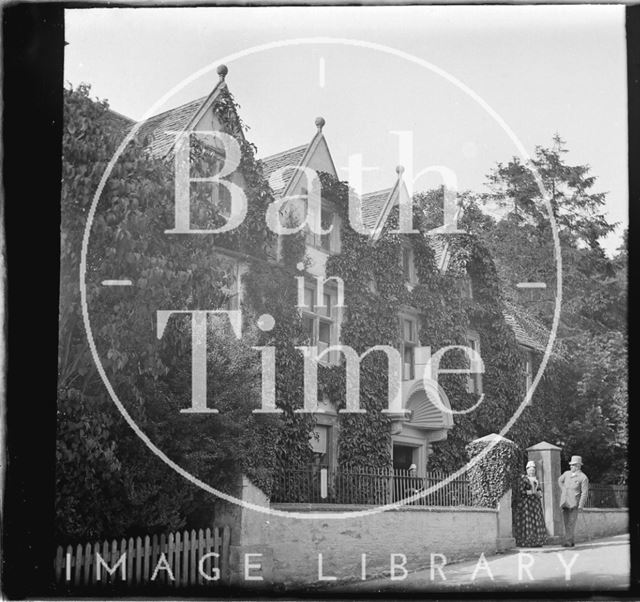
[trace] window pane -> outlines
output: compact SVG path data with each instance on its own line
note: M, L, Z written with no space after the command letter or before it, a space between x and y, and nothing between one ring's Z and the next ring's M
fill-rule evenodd
M331 294L323 294L323 302L325 307L317 307L317 313L326 316L331 316Z
M402 322L404 322L404 333L403 331L404 340L409 341L414 341L414 325L412 321L406 319Z
M331 337L331 327L329 322L319 321L319 333L318 340L329 345L331 341L330 335Z
M314 311L316 314L328 317L331 317L332 305L333 299L331 294L323 293L323 303L324 307L318 306L315 307Z
M329 228L333 222L333 216L332 212L326 209L321 209L321 221L322 229L325 230Z
M526 367L525 365L526 373L526 388L528 389L531 387L533 379L533 354L529 350L526 354Z
M305 304L307 308L308 309L312 311L313 311L314 307L315 296L315 292L314 290L309 288L305 288Z
M403 373L403 380L413 380L414 376L413 375L413 366L410 364L404 364Z
M314 345L314 320L307 316L303 316L303 327L304 331L308 338L310 344Z
M414 275L414 270L413 249L404 247L402 250L402 259L401 263L405 280L409 282L413 282L415 278Z
M405 345L403 353L403 380L412 380L414 377L414 349L411 347Z
M313 246L320 247L328 251L331 250L331 233L323 235L317 234L312 234L309 237L309 229L307 232L307 242ZM333 213L326 209L321 209L321 226L323 230L327 230L333 223Z
M480 395L482 391L482 375L478 373L475 373L468 375L467 389L469 393ZM467 341L467 345L471 350L477 354L480 354L480 340L475 336L468 336ZM473 358L469 357L469 353L465 353L470 369L477 368L477 365L472 364Z

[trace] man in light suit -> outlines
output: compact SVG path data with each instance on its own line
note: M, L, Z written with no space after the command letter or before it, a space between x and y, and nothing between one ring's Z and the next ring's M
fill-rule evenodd
M560 476L558 481L561 491L560 505L562 509L565 532L565 540L564 547L572 547L575 545L574 538L574 534L577 517L579 512L583 510L588 496L588 486L589 482L587 477L581 470L582 464L582 460L581 456L571 456L570 466L570 470L565 472Z

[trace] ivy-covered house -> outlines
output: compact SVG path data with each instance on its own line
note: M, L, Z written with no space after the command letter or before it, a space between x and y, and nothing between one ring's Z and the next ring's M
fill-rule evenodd
M368 235L355 231L349 219L349 186L339 179L325 134L325 120L317 117L315 133L307 143L255 161L225 80L226 67L219 67L220 80L209 95L151 118L141 125L138 135L152 155L173 162L177 132L221 130L239 139L244 157L228 179L246 191L257 224L269 204L279 203L281 219L294 219L304 213L309 187L308 169L318 174L321 187L321 225L329 234L317 234L308 229L298 235L276 235L264 229L264 244L253 246L242 243L242 234L219 236L213 262L226 264L230 277L223 307L274 316L277 327L261 335L264 343L288 348L287 359L277 351L276 405L284 410L276 463L277 470L325 467L334 471L353 466L403 470L415 463L419 475L431 469L453 470L465 463L464 446L474 438L500 430L522 402L546 343L546 332L520 308L503 301L493 261L479 241L469 234L429 234L437 225L418 203L413 208L414 234L398 234L399 202L406 192L401 169L389 177L390 188L362 195L361 218ZM341 352L332 349L318 361L319 412L303 414L302 355L295 346L317 346L318 353L340 344L349 345L360 355L375 345L390 345L399 351L402 363L401 411L387 412L388 371L386 354L373 352L362 359L360 369L360 413L345 412L345 359ZM438 382L446 392L445 407L435 405L424 389L423 372L429 354L451 345L467 346L482 356L484 373L442 373ZM226 161L224 147L215 138L200 136L214 170ZM442 355L440 370L469 369L469 358L458 349ZM213 186L212 201L222 222L229 217L230 206L224 186ZM526 428L520 435L526 442Z

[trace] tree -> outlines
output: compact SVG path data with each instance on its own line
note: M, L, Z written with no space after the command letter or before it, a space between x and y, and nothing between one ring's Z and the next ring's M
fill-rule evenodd
M584 329L598 334L611 329L620 329L627 319L620 298L625 294L616 278L616 270L599 243L617 226L608 222L604 213L606 194L593 192L596 181L588 165L567 165L565 142L556 134L550 148L538 146L530 164L525 164L515 156L507 165L500 163L488 175L488 192L477 196L473 202L499 210L499 217L493 223L483 221L471 227L483 236L492 251L508 296L515 298L517 282L545 282L548 292L529 300L529 310L550 326L555 303L556 269L555 244L547 209L535 177L536 171L544 185L557 225L563 265L563 310L559 333L560 338L579 336Z
M601 335L593 336L585 335L579 345L574 356L579 361L578 368L581 378L577 385L578 401L574 419L569 426L568 444L577 449L582 449L590 467L606 482L626 481L627 468L628 422L628 378L627 355L628 342L625 335L619 332L612 331Z
M488 184L491 191L489 196L495 203L511 207L514 213L528 220L544 232L549 228L548 210L543 201L543 196L535 176L537 172L545 188L552 211L560 229L572 237L575 242L594 249L599 248L601 239L614 230L615 225L608 223L603 212L606 197L606 193L595 193L591 191L597 179L589 174L590 167L586 165L569 166L564 161L564 157L568 152L563 139L556 133L549 149L538 145L529 165L523 164L519 158L515 157L506 165L501 163L488 175Z
M498 269L505 297L524 304L527 310L549 326L552 321L555 304L556 265L555 248L548 214L532 168L540 175L557 222L563 269L562 308L558 336L567 352L566 360L553 366L535 401L546 409L536 414L549 435L564 446L566 454L581 453L593 479L625 479L627 379L626 362L627 348L626 235L619 253L614 259L608 258L600 244L601 239L614 229L615 225L608 222L604 213L605 193L592 192L596 182L587 165L568 165L565 160L567 151L563 140L556 135L550 148L537 147L530 166L514 157L507 165L500 163L488 176L489 193L466 196L464 225L482 238L490 249ZM516 289L517 282L543 282L547 284L546 292L526 299ZM479 216L478 211L482 206L494 209L494 217ZM543 398L545 393L556 397L554 404ZM548 382L557 379L558 386Z

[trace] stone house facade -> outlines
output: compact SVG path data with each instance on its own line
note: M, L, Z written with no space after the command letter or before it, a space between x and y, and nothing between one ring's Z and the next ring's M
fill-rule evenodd
M426 473L434 444L446 440L456 423L453 414L432 402L424 388L422 376L427 360L424 350L425 341L419 338L420 307L403 305L397 309L398 335L395 344L402 361L402 412L390 421L390 456L395 470L405 470L415 463L419 476ZM344 223L336 207L322 199L320 221L324 230L331 229L329 234L317 234L308 229L305 234L306 258L300 288L299 309L309 346L317 346L319 353L341 343L341 332L348 318L340 302L340 287L336 280L327 277L326 266L329 258L341 252ZM304 198L309 195L307 169L340 179L325 134L326 122L320 117L315 120L315 131L308 142L261 159L262 171L275 199L289 204L292 214L305 209ZM226 128L213 107L222 90L227 90L225 66L218 68L220 79L209 95L157 115L139 124L138 135L153 156L173 160L178 132L209 132ZM525 370L514 377L529 385L533 377L535 355L544 352L548 333L517 305L504 306L504 319L513 331L524 360ZM338 407L330 398L321 398L314 432L309 440L317 466L337 470L341 424ZM400 170L389 176L390 188L362 194L362 221L375 241L390 213L408 193ZM419 283L411 240L405 240L398 245L397 269L404 275L406 289L410 290ZM216 262L226 262L235 276L237 294L229 301L229 308L239 308L243 293L241 281L246 264L240 255L221 251ZM449 268L451 252L445 236L429 237L438 269L444 274ZM483 394L483 374L468 374L467 391L479 397ZM467 334L467 346L482 355L483 342L477 331L470 327ZM467 274L460 280L459 295L473 299L474 292L471 275ZM201 139L224 159L225 153L220 141L205 134ZM220 215L228 216L230 209L224 195L214 193L213 202L218 204ZM331 351L321 361L328 365L340 365L342 359L339 352ZM229 180L241 187L247 185L239 170L229 175ZM280 242L271 250L272 261L278 261L281 253Z

